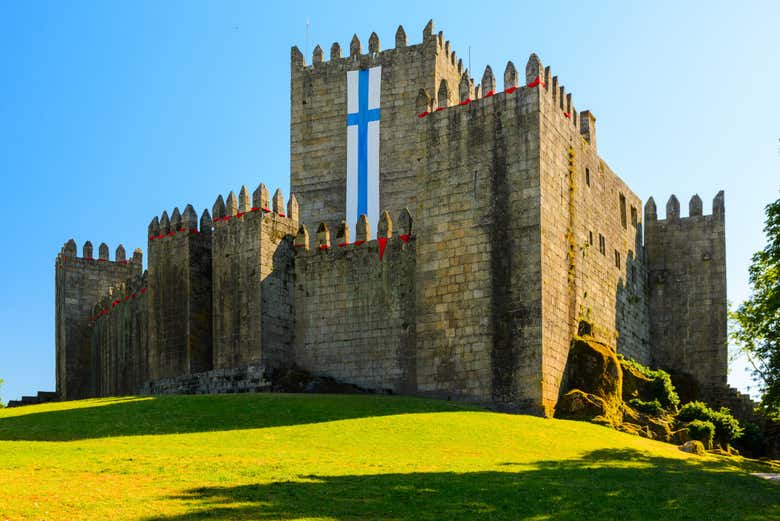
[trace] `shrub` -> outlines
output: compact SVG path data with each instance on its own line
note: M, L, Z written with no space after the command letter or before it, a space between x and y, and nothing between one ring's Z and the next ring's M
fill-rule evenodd
M618 356L622 363L635 369L642 374L653 381L651 390L653 401L657 400L663 408L674 412L678 409L680 401L669 374L661 369L652 369L639 363L634 360L626 358L619 354Z
M741 452L746 452L749 456L758 457L766 454L768 445L764 429L760 426L751 422L747 422L744 426L742 434L738 439L738 447Z
M649 401L644 401L638 398L634 398L629 401L629 405L636 410L652 416L660 416L664 413L664 409L660 402L656 399Z
M720 445L726 446L733 440L737 439L742 433L738 420L732 416L729 408L723 407L718 411L713 410L703 402L696 401L685 404L681 409L677 417L678 421L687 422L698 420L712 423L715 427L715 438Z
M712 447L714 432L715 434L715 426L710 421L693 420L686 425L691 439L701 441L707 449Z

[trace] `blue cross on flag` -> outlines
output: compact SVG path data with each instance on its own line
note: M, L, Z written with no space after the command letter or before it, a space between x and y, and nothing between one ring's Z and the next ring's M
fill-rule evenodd
M346 221L354 231L360 214L366 214L371 230L371 239L375 238L379 217L379 169L381 65L365 70L347 71L347 154Z

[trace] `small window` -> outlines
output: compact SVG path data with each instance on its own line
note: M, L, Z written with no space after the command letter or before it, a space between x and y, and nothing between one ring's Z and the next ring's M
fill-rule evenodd
M602 255L605 255L605 249L606 251L605 243L605 239L603 235L599 233L599 250Z
M591 245L591 247L594 243L593 236L593 232L591 231L589 231L589 245Z
M590 175L589 168L586 168L585 171L585 181L587 186L590 186Z
M617 268L621 268L621 256L619 251L615 250L614 252L615 256L615 264Z
M631 209L631 222L632 226L637 227L638 223L638 215L637 210L632 204Z
M620 215L621 223L624 229L628 228L627 227L626 206L626 201L625 197L622 193L619 195L620 211Z

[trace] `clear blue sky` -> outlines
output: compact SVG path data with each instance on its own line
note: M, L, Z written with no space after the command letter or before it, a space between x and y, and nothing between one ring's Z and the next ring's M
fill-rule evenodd
M112 252L118 243L146 249L146 225L154 215L191 202L199 212L212 204L217 194L264 182L289 194L289 56L291 44L310 51L318 42L327 50L334 40L345 48L355 31L366 46L369 34L376 30L385 49L393 45L396 26L403 23L411 44L420 41L423 26L431 17L465 62L470 47L473 71L478 79L487 63L500 75L509 59L522 69L530 53L535 51L571 91L578 110L592 109L596 117L600 154L645 201L652 194L662 209L670 193L677 194L685 213L690 196L700 193L706 214L718 189L726 191L729 299L736 303L748 296L747 268L751 254L763 245L763 206L780 196L780 105L777 100L780 2L642 2L570 2L423 3L395 1L379 6L370 3L302 2L271 3L214 1L120 2L50 2L11 0L0 3L0 167L3 201L0 207L5 247L0 259L0 377L7 380L0 394L5 401L39 390L54 390L54 258L65 240L108 242ZM750 379L735 367L731 382L744 389ZM310 39L306 41L306 20L310 20Z

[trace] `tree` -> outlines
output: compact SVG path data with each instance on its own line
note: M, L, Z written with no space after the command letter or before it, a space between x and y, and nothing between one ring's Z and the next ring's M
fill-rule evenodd
M0 408L3 408L5 406L1 399L0 402ZM0 387L1 387L4 381L3 379L0 379Z
M766 224L764 229L768 241L764 248L753 255L749 273L752 295L730 315L735 326L732 336L752 365L762 393L762 405L769 411L780 411L780 198L766 207Z

